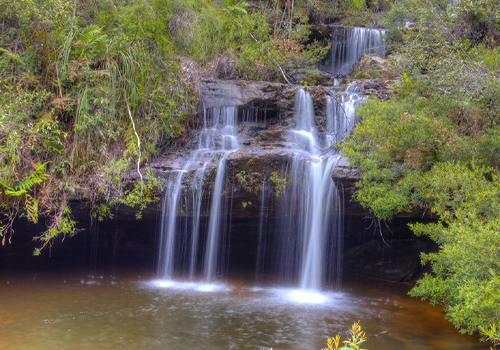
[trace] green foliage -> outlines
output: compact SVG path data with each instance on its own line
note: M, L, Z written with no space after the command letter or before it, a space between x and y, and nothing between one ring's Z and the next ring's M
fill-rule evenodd
M236 179L241 186L246 190L251 192L255 192L257 190L258 186L256 176L260 175L257 173L249 173L247 174L245 170L241 171L235 175Z
M99 191L101 194L101 198L93 204L92 217L97 218L100 222L106 218L113 218L113 214L112 207L122 204L136 209L136 218L139 219L142 217L142 211L149 205L159 200L158 194L162 189L160 180L153 175L152 171L149 168L144 175L144 182L139 182L134 184L131 189L125 189L128 187L120 177L121 172L120 163L114 168L105 169L108 175L107 180L100 184Z
M485 340L496 341L494 328L500 315L499 298L500 253L499 249L500 215L499 179L500 161L500 85L496 41L500 38L498 10L491 1L461 1L455 2L403 0L393 5L387 20L393 25L390 36L395 40L399 69L404 72L403 79L394 87L398 93L391 101L367 100L358 111L362 120L349 138L344 141L342 151L364 174L355 198L380 218L388 220L397 213L410 211L419 207L437 215L439 222L430 224L415 224L410 227L417 235L427 235L439 244L440 251L422 255L422 262L432 264L432 274L426 274L417 284L410 294L444 305L447 317L463 332L474 332L482 328ZM409 28L403 28L406 20L415 23Z
M472 170L460 164L447 163L437 167L428 175L426 192L433 211L440 215L440 223L427 225L417 224L411 226L415 233L428 235L440 245L440 252L422 255L422 263L432 263L433 275L426 275L411 292L411 295L430 299L432 304L440 303L444 304L448 318L463 332L474 332L480 327L486 328L492 323L497 322L500 309L498 302L500 295L500 203L500 180L498 172L489 168L473 166Z
M483 339L488 339L486 340L493 344L494 345L490 349L494 350L493 349L500 345L500 324L498 323L496 324L491 325L488 327L480 327L480 332L483 337Z
M280 178L276 172L273 172L270 179L273 183L275 188L275 192L276 196L278 196L286 190L287 185L287 181L286 177L282 178Z
M28 27L37 25L47 27L51 27L63 24L64 22L69 20L72 11L77 4L77 1L53 0L40 0L36 1L28 0L17 0L13 1L9 0L1 0L0 3L1 13L10 16L16 16L20 23L24 26Z
M353 0L352 4L355 9L360 10L364 9L366 5L365 2L365 0Z
M27 193L33 189L34 185L41 184L49 175L44 173L44 169L48 162L42 164L38 163L34 164L35 170L27 177L21 180L17 184L10 185L1 180L0 179L0 183L4 188L4 194L15 197L20 196Z
M28 193L34 190L35 185L40 185L43 181L49 177L49 175L44 173L44 168L49 162L43 164L37 163L33 165L35 169L29 176L12 184L8 184L3 180L0 179L0 185L4 187L4 194L7 198L4 200L12 206L17 205L22 201L24 201L25 212L31 222L38 223L38 208L39 200L33 197ZM22 199L16 197L22 197Z
M183 129L182 124L195 109L193 88L181 71L179 60L159 48L165 47L166 40L155 43L153 34L148 40L150 24L156 22L147 19L153 12L143 11L144 22L137 22L135 7L124 2L117 2L111 12L114 16L100 16L110 3L98 1L91 10L95 23L86 23L83 18L89 18L85 6L74 7L77 3L42 2L37 9L35 3L11 2L0 10L9 29L1 33L0 40L3 47L0 53L0 180L5 189L0 196L3 204L0 215L8 217L10 223L16 215L25 215L36 223L40 209L54 219L60 213L66 213L49 226L39 240L44 248L59 233L72 233L64 223L71 223L70 213L64 210L65 202L58 199L78 194L94 201L104 211L103 198L109 207L122 203L137 206L139 210L156 198L151 191L149 180L137 190L124 190L125 182L117 181L108 192L100 190L104 178L125 176L140 155L144 159L179 135ZM2 235L13 229L10 224L1 226ZM108 171L115 164L121 164L113 174ZM17 6L26 6L26 13L17 10ZM12 46L13 42L23 42L24 46ZM68 17L67 3L73 11ZM47 16L41 18L37 11ZM35 172L27 177L33 167Z
M371 208L378 217L388 219L398 212L407 211L420 204L422 199L419 193L414 191L414 184L419 182L421 174L428 171L437 163L449 161L469 162L474 158L478 164L489 165L500 165L498 149L499 145L497 118L491 116L491 105L498 102L491 100L487 105L477 101L466 105L462 99L450 99L449 96L433 93L435 85L415 79L415 82L407 78L398 86L399 96L389 101L369 100L357 111L363 118L351 137L344 142L343 153L362 170L364 175L357 198L361 203Z
M41 248L35 248L34 255L36 256L40 255L42 249L48 246L52 245L55 238L61 235L66 236L70 236L74 235L77 231L75 226L76 222L71 219L71 210L66 204L62 204L56 211L52 217L51 222L47 230L40 236L33 239L42 243Z
M340 339L341 339L340 335L335 336L337 337L327 339L327 348L322 350L362 350L359 345L366 341L366 334L362 331L361 326L358 321L353 324L349 330L351 337L344 341L343 340L344 346L339 347L340 345Z
M139 219L142 217L142 212L148 205L158 201L159 199L157 195L161 189L161 185L160 180L156 178L152 175L151 171L148 171L145 183L136 183L133 189L124 193L122 197L117 199L117 202L132 207L138 208L136 214L136 218Z
M319 73L315 66L328 51L330 45L324 45L318 41L308 42L307 26L298 24L291 28L286 26L275 29L274 33L270 33L268 19L265 12L255 12L235 22L236 26L233 31L233 39L237 44L237 53L240 59L236 62L244 79L261 80L290 81L290 73L307 73L312 81Z

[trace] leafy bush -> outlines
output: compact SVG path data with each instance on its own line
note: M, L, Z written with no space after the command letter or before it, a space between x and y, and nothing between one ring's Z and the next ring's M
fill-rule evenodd
M497 42L500 32L498 10L491 1L459 1L455 2L403 0L394 4L388 16L388 23L392 23L391 37L400 40L392 47L398 56L399 69L404 72L403 78L395 88L398 93L391 101L368 100L358 111L362 119L352 135L344 141L342 151L364 174L355 197L379 218L388 219L401 212L407 212L420 207L437 215L439 222L431 224L415 224L410 226L417 235L427 235L440 245L439 252L422 255L422 262L431 264L432 272L420 280L410 294L444 305L447 317L463 332L475 332L481 328L485 339L498 343L495 329L500 311L498 307L498 276L500 272L498 237L500 230L499 212L500 128L500 79L498 73ZM413 22L409 28L404 26L406 21Z

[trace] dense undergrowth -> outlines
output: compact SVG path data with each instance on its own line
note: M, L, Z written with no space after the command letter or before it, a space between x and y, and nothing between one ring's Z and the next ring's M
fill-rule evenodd
M344 142L343 153L362 170L363 175L356 198L379 218L389 219L398 213L421 208L436 215L438 222L434 224L416 224L411 227L417 235L428 235L440 245L439 252L422 255L422 262L431 264L433 272L420 279L410 294L444 305L447 317L463 332L475 332L481 329L485 339L499 344L500 312L500 68L500 9L497 1L421 1L405 0L392 7L387 16L387 23L392 27L390 35L399 68L404 76L395 88L399 95L389 101L368 100L358 111L362 119L351 137Z

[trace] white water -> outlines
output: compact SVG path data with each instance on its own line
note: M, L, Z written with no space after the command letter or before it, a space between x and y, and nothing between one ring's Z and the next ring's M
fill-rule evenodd
M353 84L348 84L346 87L346 92L338 93L335 97L329 96L326 97L326 116L325 130L328 134L326 138L327 144L331 144L333 142L339 142L346 136L352 132L357 121L355 110L366 97L359 94L359 89Z
M304 257L301 264L300 281L300 287L304 289L321 290L324 285L324 267L325 245L327 238L327 233L338 235L344 234L338 230L332 232L332 228L328 224L330 220L330 207L335 204L340 210L339 199L336 186L330 177L338 161L339 156L334 156L323 160L319 163L312 163L309 168L310 172L309 180L312 180L306 211L303 215L307 215L304 225L305 238L304 247ZM339 216L343 213L338 213Z
M260 215L257 235L255 270L257 282L261 275L273 271L281 283L288 286L298 286L304 291L322 291L327 286L338 286L341 278L341 253L343 245L342 210L339 193L330 176L340 156L334 152L323 154L333 141L338 141L353 129L355 121L354 107L362 100L352 86L347 86L348 92L342 92L335 98L327 98L327 105L324 130L319 132L315 117L313 102L308 92L303 89L297 89L295 104L295 126L287 135L295 153L279 176L288 180L287 190L277 199L276 208L277 222L274 226L275 235L268 235L266 193L273 191L272 185L263 184L260 196ZM238 110L234 107L208 109L205 114L205 126L200 133L199 148L193 151L181 171L171 173L164 200L159 277L169 279L184 271L191 281L202 279L206 283L211 283L217 278L225 275L230 230L231 208L227 195L226 156L239 148L237 129ZM211 202L202 208L204 195L209 193L204 187L205 177L211 167L214 177L210 193ZM250 115L243 114L243 123L254 123ZM179 210L192 215L176 219ZM200 246L201 236L205 246ZM183 188L187 182L191 188ZM203 219L208 211L208 219Z
M206 168L206 164L203 164L202 168L196 171L194 178L192 195L193 201L193 212L192 223L191 236L192 238L190 254L189 275L190 279L193 279L195 276L195 271L197 264L198 243L200 234L200 229L201 209L203 194L203 185L204 175Z
M204 269L204 279L209 280L216 276L218 255L220 236L220 220L222 215L221 210L222 192L225 169L225 161L223 157L218 165L213 194L210 215L208 237L207 239Z
M374 53L385 58L385 43L384 38L385 30L374 29L353 27L337 27L332 36L332 44L329 64L326 65L328 70L334 74L343 75L348 74L352 67L360 58L363 53Z
M225 170L225 157L227 153L225 153L218 163L217 167L217 171L212 198L208 230L208 234L205 252L205 258L203 276L205 280L210 281L219 273L217 264L218 262L221 231L220 227L222 215L221 208L223 185ZM213 125L212 130L222 128L221 134L223 142L222 146L225 151L232 151L237 150L238 146L236 133L237 111L237 107L229 107L227 108L215 108L212 110L213 116ZM208 144L217 146L217 142L211 142Z
M282 283L299 285L303 291L318 291L325 288L326 284L337 285L341 277L339 273L341 264L340 249L343 243L343 232L341 222L342 208L336 186L331 178L332 172L339 158L339 154L329 154L321 156L323 149L330 146L331 140L327 137L320 137L315 123L311 95L306 91L301 89L296 92L295 111L296 126L293 132L296 137L296 155L290 162L288 168L283 170L281 177L286 177L288 182L287 190L279 200L279 217L276 229L279 233L278 242L279 250L275 259L275 271L280 277ZM327 112L327 128L332 129L337 121L334 114ZM332 270L338 272L329 277L327 272Z
M179 196L181 189L181 182L185 171L179 171L171 182L169 182L163 200L164 202L162 214L163 219L161 225L161 232L165 232L165 234L161 236L160 243L161 251L160 249L159 272L162 276L172 278L174 273L174 263L175 265L174 257L176 226L177 208L179 200Z
M176 270L186 270L189 274L190 279L195 279L197 272L201 269L204 280L211 282L218 272L219 249L222 229L221 224L222 216L222 195L224 184L225 156L239 147L236 133L237 107L222 107L205 110L204 117L204 127L200 133L198 148L191 153L190 157L179 172L174 171L167 183L163 203L158 270L159 277L170 279L174 277ZM207 228L202 227L201 215L203 196L205 192L203 185L208 165L216 159L216 175L210 208L210 214ZM190 237L184 234L189 225L181 223L177 216L182 192L186 192L182 210L192 213ZM200 269L198 258L200 253L199 242L201 231L208 231L204 255L203 264ZM192 169L190 188L185 188L183 181ZM188 200L188 192L191 193L192 200Z

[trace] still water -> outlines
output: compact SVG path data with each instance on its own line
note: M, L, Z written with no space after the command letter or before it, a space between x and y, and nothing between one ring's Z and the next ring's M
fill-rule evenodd
M406 296L409 286L361 281L344 281L342 291L308 295L289 289L270 286L256 287L251 283L234 280L211 284L162 281L156 280L153 274L129 273L113 275L75 277L72 273L13 276L0 276L0 349L170 349L268 349L320 349L326 346L326 337L341 333L344 340L352 321L359 321L369 337L364 347L370 350L433 349L487 349L486 344L480 343L473 337L459 335L452 325L445 321L442 310ZM378 338L372 335L387 332Z

